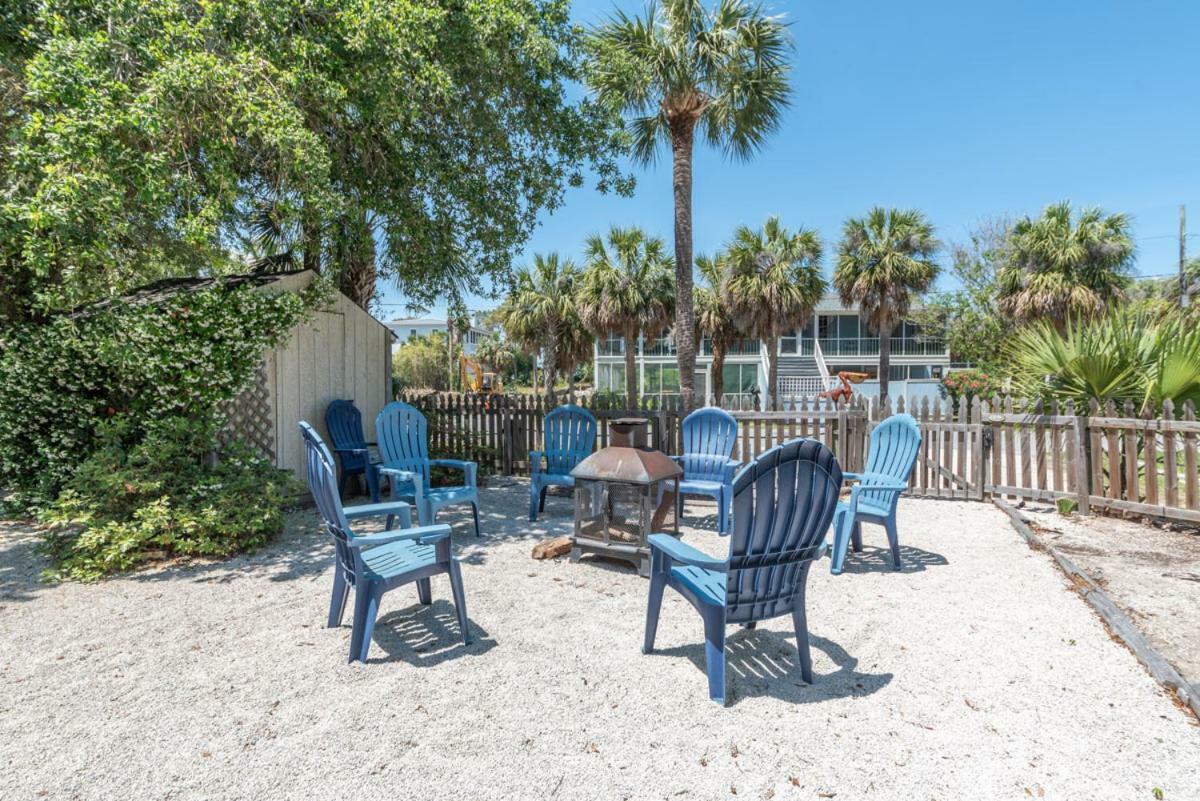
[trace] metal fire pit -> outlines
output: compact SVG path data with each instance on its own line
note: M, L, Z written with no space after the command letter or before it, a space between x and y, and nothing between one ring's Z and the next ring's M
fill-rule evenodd
M683 469L666 455L645 446L648 420L640 418L622 418L611 423L613 445L591 455L572 470L571 474L575 479L575 526L570 559L575 562L585 553L593 553L634 563L643 577L649 575L650 559L647 538L650 533L664 532L679 536L675 500Z

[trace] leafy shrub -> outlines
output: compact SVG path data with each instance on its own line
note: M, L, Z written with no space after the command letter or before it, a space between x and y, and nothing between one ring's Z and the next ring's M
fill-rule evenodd
M956 405L963 402L970 403L977 397L981 400L992 400L1001 390L1001 383L995 376L983 370L973 368L949 372L942 380L941 385L946 395L952 399Z
M224 556L263 544L283 528L283 502L293 489L290 475L244 448L234 446L212 457L205 456L214 438L213 422L174 417L148 423L143 437L133 445L127 445L132 430L143 426L122 414L100 425L98 449L78 466L55 500L41 510L40 521L49 528L42 547L55 564L48 577L92 581L108 573L130 570L150 560L180 556Z
M267 293L246 286L217 285L209 289L176 294L153 304L116 301L73 315L56 317L45 323L28 323L5 331L0 348L0 485L11 492L10 506L29 507L50 501L97 448L101 423L120 416L122 444L128 448L142 441L151 423L176 416L202 421L210 432L219 429L220 404L236 396L249 382L266 349L279 343L319 298L322 290L315 284L303 292Z

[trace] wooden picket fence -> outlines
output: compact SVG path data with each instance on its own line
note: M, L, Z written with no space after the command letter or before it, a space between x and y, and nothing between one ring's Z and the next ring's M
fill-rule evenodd
M1112 510L1200 524L1200 474L1196 465L1200 424L1190 403L1178 413L1168 401L1158 416L1093 403L1089 409L1006 398L955 404L947 400L873 404L860 397L842 405L814 397L783 398L783 411L730 411L739 423L739 437L733 457L746 462L779 443L798 437L819 439L831 449L845 470L863 470L871 428L893 413L909 412L923 431L921 450L910 481L910 495L979 500L995 497L1050 502L1073 499L1081 511ZM432 452L475 460L488 471L510 475L529 473L528 452L541 449L543 419L551 407L543 397L516 395L492 397L441 393L399 397L421 409L429 419ZM598 418L598 448L609 444L611 420L635 415L649 420L649 444L667 453L678 453L681 415L677 407L647 399L642 408L632 409L589 400L579 402Z

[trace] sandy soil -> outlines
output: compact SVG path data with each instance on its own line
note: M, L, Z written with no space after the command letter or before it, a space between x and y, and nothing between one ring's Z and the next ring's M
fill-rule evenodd
M1040 534L1101 584L1109 595L1131 617L1157 650L1200 690L1200 574L1200 534L1193 530L1164 529L1135 521L1101 516L1058 515L1052 507L1035 504L1022 508Z
M537 527L522 520L527 486L514 480L484 493L486 538L471 537L461 515L452 515L476 643L462 647L444 578L434 579L434 605L421 608L415 590L388 595L368 664L345 664L350 627L323 629L330 587L331 550L306 511L296 513L285 537L260 553L224 563L157 570L89 586L37 584L41 562L28 532L10 525L0 541L0 799L381 798L526 799L1105 799L1200 799L1200 727L1168 698L1069 588L1047 556L1029 549L992 505L905 499L899 515L907 569L887 570L882 532L867 528L867 547L838 578L816 569L809 593L816 683L801 682L788 618L734 634L729 643L731 705L723 710L706 698L700 618L680 598L667 595L655 656L639 653L647 586L630 568L595 560L534 562L528 556L534 542L569 529L569 500L554 497ZM715 534L690 531L686 539L716 554L726 545ZM712 507L689 507L689 523L712 526Z

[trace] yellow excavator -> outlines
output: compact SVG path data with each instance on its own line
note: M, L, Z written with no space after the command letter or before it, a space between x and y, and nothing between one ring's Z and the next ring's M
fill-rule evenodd
M460 380L464 391L487 395L502 393L503 389L498 375L492 372L486 372L478 361L464 354L459 354L460 371Z

